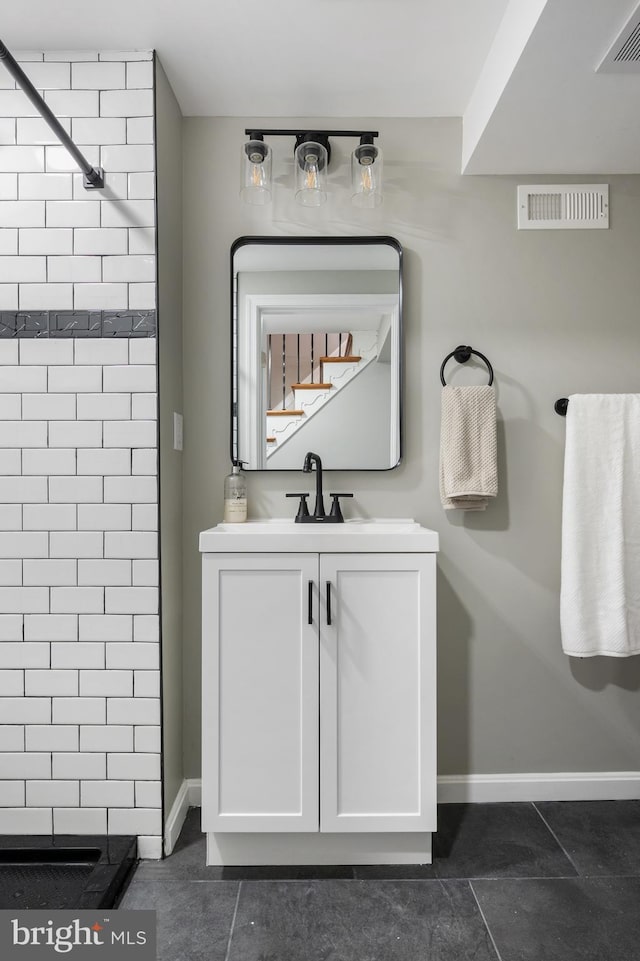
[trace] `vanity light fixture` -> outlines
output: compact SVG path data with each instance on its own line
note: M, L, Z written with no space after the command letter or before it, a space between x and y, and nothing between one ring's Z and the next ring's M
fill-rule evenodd
M377 131L332 131L248 128L244 133L250 138L242 147L241 196L246 203L264 205L271 200L271 149L265 141L265 137L286 136L295 137L294 159L295 163L295 197L297 202L305 206L319 206L327 200L327 171L331 158L330 137L342 137L359 138L359 144L351 154L352 203L361 207L374 207L382 203L382 152L373 142L379 135Z

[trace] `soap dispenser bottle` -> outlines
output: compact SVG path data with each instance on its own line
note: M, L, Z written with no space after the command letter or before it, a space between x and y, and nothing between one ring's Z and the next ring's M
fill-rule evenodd
M234 462L231 474L227 475L224 482L224 523L241 523L247 520L247 491L246 478L241 472L240 467L242 462Z

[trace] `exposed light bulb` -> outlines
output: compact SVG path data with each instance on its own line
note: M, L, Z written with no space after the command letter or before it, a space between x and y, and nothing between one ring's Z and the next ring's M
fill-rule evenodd
M381 187L382 167L382 154L379 148L370 143L361 143L352 153L351 162L352 184L352 201L356 206L372 208L378 206L382 201Z
M243 146L241 176L241 195L247 204L263 205L269 202L271 195L271 151L267 144L259 140L251 140Z
M256 188L265 186L265 174L263 166L261 162L257 163L253 163L251 167L251 185Z
M305 167L305 189L318 189L318 169L316 164L307 164Z
M328 160L326 148L321 144L306 141L298 145L295 152L296 184L296 201L305 206L318 206L326 201L326 192L325 179Z
M362 165L361 174L360 173L362 186L363 191L367 192L373 190L373 181L370 166L368 165Z

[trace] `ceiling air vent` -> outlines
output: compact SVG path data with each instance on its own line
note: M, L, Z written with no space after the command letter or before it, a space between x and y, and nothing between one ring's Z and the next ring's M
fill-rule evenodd
M640 4L639 4L613 43L597 68L597 72L634 73L640 73Z
M518 186L517 191L518 215L518 229L598 229L609 227L609 188L607 184L574 184L553 185L546 184Z

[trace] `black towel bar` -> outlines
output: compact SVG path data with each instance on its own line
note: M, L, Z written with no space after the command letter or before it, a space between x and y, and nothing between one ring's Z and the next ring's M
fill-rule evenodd
M569 400L568 398L560 398L554 403L554 408L555 412L561 416L566 416Z
M460 345L447 355L442 363L440 370L440 377L442 386L446 386L444 375L444 370L447 363L452 357L460 364L466 363L470 358L472 354L478 356L487 366L489 373L489 386L493 384L494 374L492 366L487 357L480 352L469 346Z

